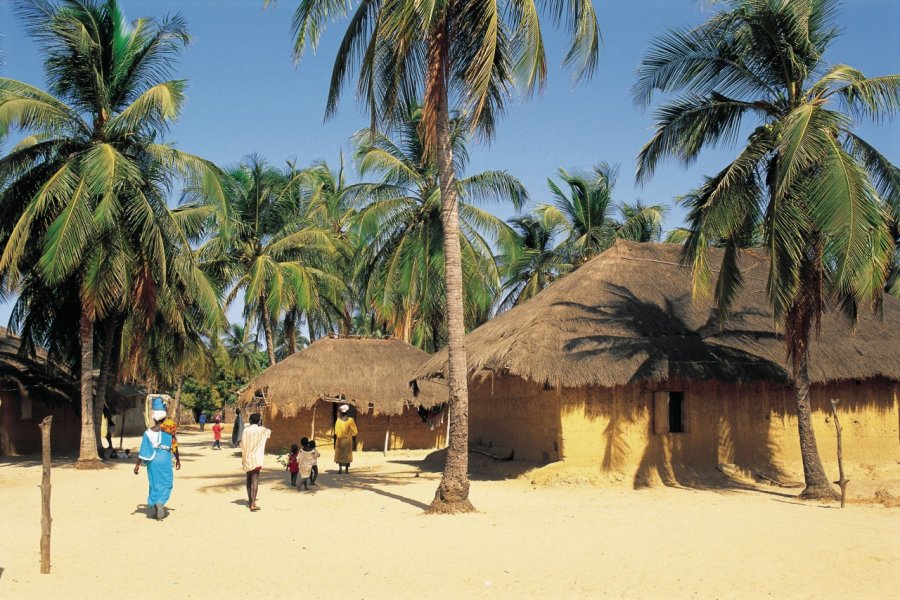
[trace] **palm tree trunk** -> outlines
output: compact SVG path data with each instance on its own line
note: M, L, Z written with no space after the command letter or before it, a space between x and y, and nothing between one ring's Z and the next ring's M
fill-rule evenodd
M830 484L824 470L817 447L814 430L812 425L810 395L809 391L810 385L808 371L808 351L804 350L799 362L795 378L795 394L797 405L797 415L801 453L806 487L799 497L805 499L838 499L839 495Z
M345 309L343 312L343 326L342 324L343 330L342 335L353 335L353 320L352 315L350 311Z
M262 294L260 303L261 309L261 313L266 341L268 359L270 367L276 365L275 348L275 342L269 312L266 303L266 296Z
M75 464L76 469L97 469L102 464L99 459L94 427L93 378L93 332L94 328L93 317L82 307L80 326L81 360L81 417L82 421L79 457Z
M308 337L310 344L316 341L316 332L314 324L311 316L307 314Z
M117 326L114 318L106 318L101 326L102 336L101 349L101 360L94 400L94 416L95 438L98 449L103 449L103 439L101 435L102 418L107 394L107 384L109 379L114 348L114 342Z
M181 398L183 387L185 377L183 373L180 373L178 379L172 412L173 419L174 419L176 424L180 424L180 408Z
M293 310L286 312L284 320L285 342L288 357L296 352L297 332L296 332L298 313Z
M448 513L471 512L475 510L469 499L468 458L468 400L463 297L463 284L459 235L459 221L456 182L452 159L448 100L446 86L446 32L439 26L432 34L431 44L438 47L428 49L432 60L429 69L438 69L440 73L431 73L428 80L432 85L438 85L440 89L431 91L436 102L435 145L441 191L447 316L449 361L448 378L450 412L449 431L449 442L446 461L441 481L427 513Z

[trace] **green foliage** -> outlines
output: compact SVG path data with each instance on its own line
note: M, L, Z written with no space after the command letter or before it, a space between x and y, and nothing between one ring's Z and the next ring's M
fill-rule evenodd
M384 329L429 351L435 351L446 343L446 296L444 280L443 236L438 168L434 156L426 156L420 128L421 110L415 109L391 138L367 129L355 135L356 156L362 176L377 175L380 181L349 186L346 194L361 207L352 222L361 244L355 269L365 291L363 306L374 311L372 321L383 324ZM527 193L519 181L504 171L489 171L458 179L462 266L466 284L463 297L466 326L473 329L488 318L500 286L500 277L491 242L509 248L515 243L515 234L505 223L479 206L485 203L504 203L519 209L527 199ZM467 162L465 121L458 117L452 123L452 143L457 172L463 172Z
M274 364L276 343L273 330L283 311L295 310L301 314L315 311L324 303L338 304L343 282L335 275L331 259L341 243L332 230L320 226L308 217L305 199L298 192L298 185L304 181L291 170L284 172L269 167L262 158L252 155L228 171L228 177L224 187L227 210L233 219L233 235L218 228L197 251L202 267L227 292L226 306L243 292L245 322L250 326L257 324L265 331L270 366ZM217 198L210 198L201 187L188 186L183 196L188 208L213 207Z

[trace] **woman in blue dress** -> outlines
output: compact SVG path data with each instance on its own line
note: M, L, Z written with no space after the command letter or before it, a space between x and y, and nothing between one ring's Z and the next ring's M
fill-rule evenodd
M139 456L134 468L135 476L139 473L140 466L142 462L146 463L149 483L148 507L157 520L163 519L166 515L165 504L170 497L173 486L173 436L160 428L161 423L166 419L166 408L162 397L155 397L152 402L152 417L154 421L154 425L145 431L142 440ZM180 469L180 459L176 445L174 450L175 470Z

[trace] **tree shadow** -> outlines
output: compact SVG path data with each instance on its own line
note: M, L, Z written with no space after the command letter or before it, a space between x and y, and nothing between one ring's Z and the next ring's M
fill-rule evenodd
M326 492L330 489L347 490L358 489L384 497L424 510L428 508L428 504L419 501L384 489L383 486L409 485L415 477L415 473L395 474L365 474L351 471L348 475L329 475L325 484L321 484L321 474L314 493L321 493Z
M596 330L610 333L574 337L563 347L568 356L576 361L601 356L614 364L620 364L632 369L629 384L638 384L648 381L666 381L675 379L701 381L713 380L731 383L766 381L787 384L792 380L783 365L747 351L741 348L763 339L783 339L775 332L744 329L750 317L760 317L759 310L743 307L730 314L728 322L720 326L716 313L710 308L703 323L697 327L697 316L683 310L683 306L693 306L687 297L666 298L659 304L639 299L626 287L607 283L604 292L618 299L613 302L595 306L572 302L559 302L553 306L563 306L575 313L572 325L579 330Z

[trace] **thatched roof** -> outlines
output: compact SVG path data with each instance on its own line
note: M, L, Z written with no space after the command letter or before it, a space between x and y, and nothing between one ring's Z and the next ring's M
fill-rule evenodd
M5 328L0 326L0 388L15 389L20 392L25 391L36 391L50 400L66 403L74 402L76 409L80 410L80 391L78 377L63 366L48 360L46 351L42 348L36 348L35 356L24 356L20 350L20 339ZM117 382L111 397L107 395L106 404L120 411L132 406L134 397L143 397L147 393L141 388ZM93 377L95 392L100 370L94 370Z
M47 361L46 353L39 348L35 357L23 356L20 351L20 339L5 328L0 327L0 387L13 389L21 393L37 392L48 400L67 403L77 399L78 393L73 377L62 368Z
M691 271L679 264L681 246L668 244L641 244L619 241L616 245L552 285L528 301L491 320L465 337L469 374L508 373L551 387L620 386L646 381L684 379L744 382L764 380L790 383L783 337L776 327L765 293L768 261L763 253L747 252L741 258L745 284L723 329L709 301L692 301ZM821 336L811 345L810 376L814 383L875 378L900 379L900 300L888 296L884 298L883 319L864 314L854 331L840 314L829 313L823 318ZM442 379L445 375L447 351L435 355L416 372L415 379ZM722 250L711 250L710 265L716 268L721 262Z
M405 404L432 406L447 401L446 387L432 384L417 397L413 396L409 383L415 370L429 358L428 354L400 340L395 339L329 338L318 339L307 348L267 369L250 383L240 397L241 404L248 404L258 392L265 394L266 404L277 406L280 413L290 415L298 410L312 407L320 399L335 399L341 397L363 409L372 403L377 414L401 414Z

